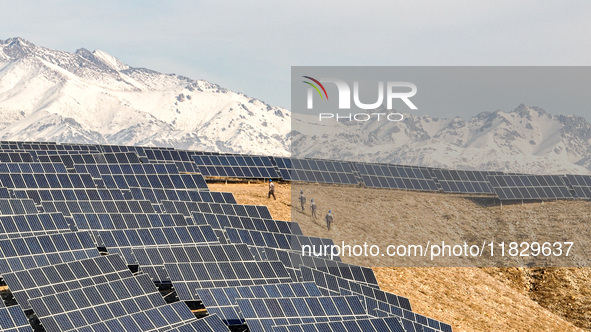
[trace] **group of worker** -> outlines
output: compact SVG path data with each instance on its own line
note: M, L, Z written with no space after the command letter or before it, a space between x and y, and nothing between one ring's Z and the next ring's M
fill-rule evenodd
M325 220L327 225L327 229L330 231L331 226L334 222L334 217L331 210L329 210L325 217ZM268 199L272 196L276 201L275 190L275 185L273 181L269 179L269 184ZM315 219L317 218L316 212L318 207L312 198L310 201L311 216ZM301 211L304 212L305 210L305 205L307 201L303 191L300 191L300 195L299 199L301 206Z

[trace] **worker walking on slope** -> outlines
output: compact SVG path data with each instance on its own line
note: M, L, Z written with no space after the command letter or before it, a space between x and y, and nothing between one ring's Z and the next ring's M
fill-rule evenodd
M275 191L275 185L272 181L272 179L269 180L269 186L268 197L269 199L272 195L274 198L274 200L276 200Z
M334 218L331 210L329 210L327 216L326 214L325 219L327 224L327 228L329 232L332 224L334 223Z
M300 195L299 199L301 204L301 207L302 213L305 209L306 198L305 195L303 193L303 191L300 191Z
M314 199L311 199L311 207L310 205L311 211L311 216L315 219L317 218L316 213L317 206L315 202L314 203Z

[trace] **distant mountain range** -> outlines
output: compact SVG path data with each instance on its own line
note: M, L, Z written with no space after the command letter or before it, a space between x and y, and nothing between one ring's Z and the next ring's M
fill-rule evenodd
M520 105L512 112L499 111L482 113L466 121L458 117L449 119L407 115L403 122L374 121L358 123L317 122L315 118L292 115L289 110L268 105L261 101L208 82L131 66L100 50L91 51L80 49L72 53L40 47L20 38L0 39L0 139L113 144L170 146L181 149L258 154L342 159L464 169L497 170L532 173L574 173L591 174L591 125L584 118L568 115L551 115L536 107Z

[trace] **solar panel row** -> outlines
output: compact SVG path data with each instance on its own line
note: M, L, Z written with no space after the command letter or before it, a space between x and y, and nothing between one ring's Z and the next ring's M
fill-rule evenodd
M358 184L360 181L356 176L351 162L314 159L304 159L292 158L274 157L273 159L279 170L282 178L286 180L309 182L315 182L337 184Z
M148 188L140 188L130 187L132 198L138 200L148 200L153 203L159 203L166 200L177 201L209 202L224 203L237 204L233 194L228 192L224 192L184 189L170 189Z
M269 232L290 234L297 235L303 235L298 223L278 220L246 217L230 216L223 214L217 214L194 212L193 211L192 216L195 224L207 224L216 229L235 228L256 230Z
M237 155L194 155L193 159L199 170L205 176L229 177L246 178L278 178L280 177L271 161L271 157L261 156Z

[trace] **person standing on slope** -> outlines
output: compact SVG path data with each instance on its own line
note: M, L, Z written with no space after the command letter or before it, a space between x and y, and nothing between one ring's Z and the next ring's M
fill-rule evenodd
M332 224L334 223L334 218L331 210L329 210L327 216L326 214L325 219L327 224L327 228L329 232Z
M276 200L275 191L275 185L272 181L272 179L269 180L269 186L268 197L269 199L272 195L274 198L274 200Z
M317 206L315 202L314 203L314 199L311 199L311 207L310 205L311 211L311 216L315 219L317 218L316 213Z
M300 191L300 195L299 199L301 204L301 207L302 213L305 209L306 198L305 195L303 193L303 191Z

